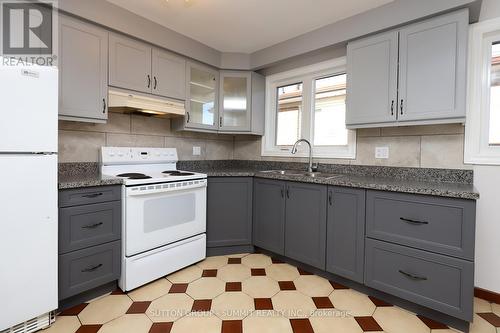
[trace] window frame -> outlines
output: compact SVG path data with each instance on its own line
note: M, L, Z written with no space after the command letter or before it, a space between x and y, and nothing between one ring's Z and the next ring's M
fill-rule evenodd
M500 19L497 18L470 25L469 44L469 54L468 93L467 114L465 132L464 157L464 164L500 165L500 146L489 144L490 115L491 67L491 46L493 41L500 41Z
M346 74L347 70L347 66L346 57L339 58L319 63L272 75L266 77L265 133L262 140L261 156L276 157L308 157L308 151L304 144L300 146L297 154L293 155L290 152L291 146L276 146L277 120L277 88L283 86L298 83L302 83L303 94L302 99L301 126L301 138L305 138L314 144L314 137L313 133L314 129L315 92L314 85L314 80L336 75ZM313 146L313 157L317 158L336 159L356 159L356 130L348 130L348 144L345 146Z

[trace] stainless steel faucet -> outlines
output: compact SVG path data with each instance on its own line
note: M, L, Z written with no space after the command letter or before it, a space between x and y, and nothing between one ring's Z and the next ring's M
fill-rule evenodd
M308 172L311 173L313 172L312 163L312 146L310 142L308 140L304 139L300 139L296 141L291 151L292 154L296 154L298 149L297 148L300 143L304 142L308 144L309 148L309 159Z

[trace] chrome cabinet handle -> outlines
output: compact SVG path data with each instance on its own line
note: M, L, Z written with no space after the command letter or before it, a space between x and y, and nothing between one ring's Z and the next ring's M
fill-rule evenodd
M148 73L147 78L148 81L147 88L150 88L151 84L151 77Z
M104 265L102 264L97 264L99 265L92 266L81 270L82 273L92 272L98 269Z
M284 190L282 187L280 191L281 193L281 197L284 198Z
M328 198L329 205L332 206L333 204L333 195L332 191L329 191Z
M429 279L426 277L417 276L406 272L402 270L399 270L399 273L413 280L420 281L425 281Z
M157 82L158 84L156 76L154 76L154 85L153 89L156 90L157 88Z
M394 108L395 100L392 100L391 105L391 114L393 117L394 113Z
M286 192L287 199L290 199L290 191L289 187L287 187Z
M403 115L403 109L404 101L405 100L401 99L400 104L400 114Z
M221 115L219 118L219 127L223 127L223 119Z
M186 112L187 118L186 122L189 123L190 121L190 113L188 112Z
M101 191L100 193L96 193L85 195L83 195L83 197L88 198L95 198L103 195L103 194Z
M104 97L103 99L103 114L107 113L106 112L107 107L106 103L106 99Z
M80 228L85 229L94 229L104 224L101 222L97 223L83 226Z
M410 224L419 225L426 225L430 223L426 221L421 221L400 217L400 221L401 220Z

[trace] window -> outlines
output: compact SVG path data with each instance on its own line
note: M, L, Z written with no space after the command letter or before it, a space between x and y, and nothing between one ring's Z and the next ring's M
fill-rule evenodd
M314 157L331 158L355 158L356 138L355 132L345 128L346 98L346 76L345 57L331 61L325 62L266 77L266 134L263 139L262 156L290 156L290 150L293 144L300 138L308 139L313 144L313 153ZM301 147L297 155L302 157L308 154L306 147Z
M465 146L465 163L478 164L500 164L500 18L475 24L471 26L469 54L468 103Z

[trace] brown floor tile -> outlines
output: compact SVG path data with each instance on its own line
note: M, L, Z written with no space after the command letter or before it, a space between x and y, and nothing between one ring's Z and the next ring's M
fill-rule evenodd
M242 291L242 283L240 282L226 282L225 289L226 292L235 292Z
M266 276L266 272L264 268L252 268L251 271L251 275L254 276Z
M334 308L334 307L329 297L312 297L313 301L316 306L317 309L329 309Z
M153 323L149 331L149 333L170 333L171 330L173 325L173 322L166 322L162 323Z
M212 300L195 300L192 307L191 311L194 312L207 312L211 310L211 308Z
M123 295L126 293L121 290L122 289L117 288L115 291L111 292L111 295Z
M129 308L126 313L129 314L141 314L146 313L146 312L148 308L151 303L151 301L142 301L138 302L133 302L131 306Z
M337 290L348 289L349 289L349 288L343 285L333 281L329 281L333 288Z
M281 260L276 258L271 258L273 264L282 264L285 262Z
M290 290L296 290L296 288L293 282L294 281L278 281L279 286L281 291Z
M355 319L358 324L364 332L379 331L383 331L383 330L377 322L372 316L365 316L361 317L355 317Z
M312 275L314 274L310 272L300 268L297 268L298 271L300 275Z
M417 315L418 318L431 329L448 329L448 326L446 325L429 318L425 317L421 315Z
M84 303L77 305L67 309L63 311L58 315L60 316L74 316L79 314L88 304L89 303Z
M97 333L102 326L103 325L82 325L84 326L80 326L80 328L74 333Z
M203 270L202 275L202 277L216 277L217 275L217 269L205 269L207 270Z
M377 298L372 296L368 296L370 300L374 303L374 305L378 307L382 307L393 306L393 305Z
M270 298L255 298L254 301L255 310L273 310L272 299Z
M171 289L170 287L169 293L185 293L188 287L188 284L186 283L180 283L178 284L172 284Z
M500 327L500 317L494 313L479 313L477 314L492 325L496 327Z
M221 332L224 333L241 333L243 332L242 325L242 320L224 320L226 321L222 321L222 327Z
M228 264L241 264L241 258L228 258Z
M309 320L310 319L290 319L290 323L292 327L293 332L296 333L314 333L312 326Z

